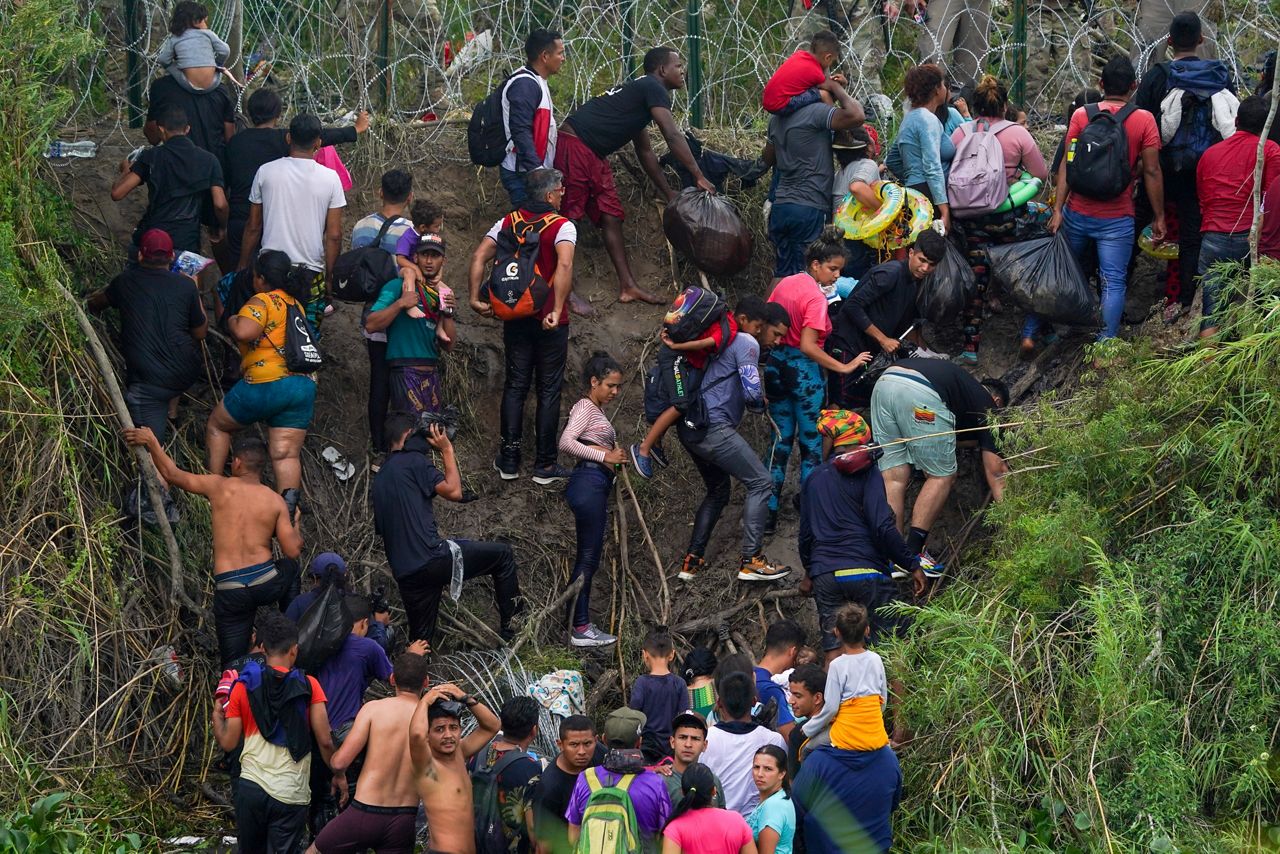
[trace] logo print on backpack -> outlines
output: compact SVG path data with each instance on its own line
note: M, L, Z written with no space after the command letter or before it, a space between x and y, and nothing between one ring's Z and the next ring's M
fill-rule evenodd
M494 316L499 320L507 321L539 315L551 294L551 287L538 269L538 259L542 236L548 229L566 220L555 214L548 214L537 219L527 220L514 211L496 237L496 255L488 286L489 300Z

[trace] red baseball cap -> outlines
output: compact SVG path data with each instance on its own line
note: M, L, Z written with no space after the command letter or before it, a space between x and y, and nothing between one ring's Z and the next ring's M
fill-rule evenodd
M154 228L144 232L141 238L139 247L142 258L155 260L163 258L171 259L174 255L174 247L170 235L162 229Z

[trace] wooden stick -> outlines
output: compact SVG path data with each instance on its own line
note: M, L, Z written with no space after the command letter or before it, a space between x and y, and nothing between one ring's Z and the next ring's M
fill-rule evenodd
M1249 234L1250 258L1252 266L1257 266L1259 259L1259 244L1261 228L1263 194L1266 188L1262 186L1265 158L1265 146L1275 119L1280 101L1280 80L1273 80L1269 110L1264 126L1258 141L1254 172L1254 186L1252 196L1252 206L1253 220ZM1247 296L1252 299L1254 289L1251 276Z
M158 472L148 451L142 447L133 447L133 453L141 471L168 553L171 583L170 600L175 610L180 605L184 605L200 613L204 611L190 599L185 590L185 573L177 541L164 510L163 493ZM114 368L88 316L72 293L59 282L55 282L56 287L72 307L87 344L122 428L131 429L135 426L121 392Z
M536 632L536 627L550 614L558 608L562 607L574 596L579 592L583 584L585 576L579 576L558 596L549 604L527 618L516 642L511 646L500 667L504 665L517 655L519 651Z
M660 555L652 537L625 467L621 471L621 480L634 508L646 543L649 547L661 585L662 597L662 607L661 622L664 626L669 622L671 603L669 586L662 564Z
M688 635L701 630L715 630L718 625L725 622L734 615L758 601L770 602L784 599L795 598L801 595L797 587L788 589L770 591L758 599L749 597L716 614L695 618L671 629L674 634Z

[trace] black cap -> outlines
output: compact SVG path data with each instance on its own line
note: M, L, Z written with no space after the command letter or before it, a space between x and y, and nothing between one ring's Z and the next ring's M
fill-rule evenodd
M679 728L684 727L691 727L699 729L705 734L708 732L708 725L706 721L702 716L691 710L687 710L674 717L671 723L671 729L673 733Z

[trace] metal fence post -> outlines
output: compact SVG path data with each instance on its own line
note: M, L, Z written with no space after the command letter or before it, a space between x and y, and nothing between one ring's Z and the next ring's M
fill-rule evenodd
M690 120L693 127L703 128L703 86L702 65L700 52L702 36L701 17L701 0L688 0L686 17L688 62L688 84L690 95Z
M635 73L634 45L635 39L635 24L634 19L636 0L620 0L621 26L622 79L627 80L632 78Z
M1012 6L1013 22L1012 38L1014 43L1012 99L1019 109L1026 109L1025 98L1027 46L1027 15L1026 0L1013 0Z
M137 128L143 125L144 114L142 104L142 70L139 54L140 29L138 19L138 9L137 0L124 0L124 12L127 50L126 51L126 92L128 105L127 116L130 128Z
M391 102L391 80L388 72L389 60L389 34L391 18L391 6L392 0L384 0L380 11L379 38L379 43L377 59L377 67L382 80L381 93L383 110L388 109Z

